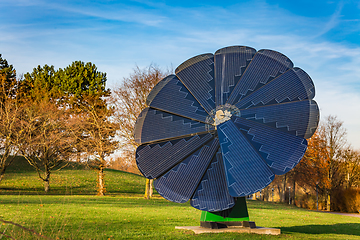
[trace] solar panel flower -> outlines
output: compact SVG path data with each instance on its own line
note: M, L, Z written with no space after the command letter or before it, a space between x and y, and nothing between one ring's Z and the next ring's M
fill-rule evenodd
M142 111L137 120L134 131L135 141L140 145L136 152L136 161L139 169L146 178L155 179L154 186L159 194L170 201L181 203L189 201L193 207L204 211L215 212L231 209L235 204L237 197L243 197L259 191L271 183L276 175L285 174L297 165L306 151L308 138L312 136L318 126L319 112L317 104L313 99L315 94L314 84L308 74L303 70L294 66L291 60L279 52L268 50L258 50L243 46L231 46L219 50L212 54L204 54L196 56L182 63L175 71L175 75L169 75L157 84L147 97L147 108Z

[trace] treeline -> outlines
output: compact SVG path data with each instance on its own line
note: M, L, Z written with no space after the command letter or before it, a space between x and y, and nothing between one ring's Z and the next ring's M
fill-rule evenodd
M23 156L37 171L39 178L43 181L45 193L50 190L51 173L66 166L71 160L86 164L98 172L98 195L105 195L105 188L104 169L109 165L108 157L116 150L121 150L123 155L132 155L136 146L131 132L137 116L146 105L145 100L148 93L155 84L164 77L161 71L156 67L151 66L143 70L136 68L133 74L126 78L120 86L111 92L106 86L107 77L105 73L98 71L95 64L76 61L65 68L56 69L52 66L45 65L34 68L32 72L21 77L17 77L15 68L0 56L0 183L3 178L8 167L13 161L15 156ZM149 77L153 83L149 85Z
M324 121L320 123L316 132L308 142L308 148L303 158L295 168L283 176L276 176L275 181L263 191L264 196L268 201L272 198L274 190L280 197L280 202L289 202L295 205L306 208L331 211L356 212L360 211L360 192L358 187L360 184L360 153L351 147L346 138L347 133L342 122L335 116L330 115L326 117Z

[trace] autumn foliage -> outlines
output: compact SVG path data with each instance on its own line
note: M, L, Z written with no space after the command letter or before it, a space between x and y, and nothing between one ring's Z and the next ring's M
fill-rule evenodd
M283 202L288 202L290 197L290 202L301 207L331 211L358 212L360 209L360 201L358 185L360 181L360 156L359 152L352 149L346 140L346 130L343 126L343 123L334 116L329 115L320 124L316 132L308 141L308 148L303 158L295 168L283 176L277 176L274 181L268 188L263 191L264 195L273 187L280 197L279 200Z

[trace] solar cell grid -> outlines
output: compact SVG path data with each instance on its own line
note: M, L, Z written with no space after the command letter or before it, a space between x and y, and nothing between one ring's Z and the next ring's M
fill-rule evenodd
M284 174L296 166L303 156L307 147L306 139L312 136L317 127L319 119L319 108L314 100L315 92L314 84L308 74L300 68L294 68L291 60L281 53L271 50L257 50L244 46L231 46L220 49L213 54L204 54L196 56L184 62L175 70L175 74L165 78L156 85L147 98L148 108L144 109L137 119L134 130L134 136L137 143L141 144L136 150L136 161L139 169L144 176L155 180L155 188L165 198L172 201L182 203L189 200L193 207L201 210L213 212L230 211L236 201L236 197L241 197L257 192L269 185L276 175Z

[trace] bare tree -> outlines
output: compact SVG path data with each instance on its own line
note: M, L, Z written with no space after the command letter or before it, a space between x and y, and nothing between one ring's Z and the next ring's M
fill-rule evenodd
M138 145L135 141L133 134L133 129L138 116L143 109L147 107L146 102L146 98L154 86L161 80L169 74L169 71L162 71L158 66L150 65L149 67L142 69L138 67L135 68L133 73L129 77L124 79L121 85L117 88L113 90L112 99L112 103L115 108L115 119L120 127L118 134L120 138L121 144L119 149L127 155L132 156L133 160L135 159L135 151ZM151 181L146 179L145 196L146 198L150 198L152 189L151 186Z
M76 122L76 127L73 128L73 132L75 133L77 150L87 154L87 162L88 166L98 171L98 195L101 196L105 195L106 191L105 184L105 175L104 170L108 165L106 158L116 150L118 145L118 141L115 137L115 134L119 127L111 118L113 114L113 109L107 106L106 101L99 101L88 99L86 104L82 104L80 108L82 110L74 119Z
M16 72L12 65L9 65L6 59L3 59L0 53L0 183L3 178L6 170L9 165L13 162L15 156L19 150L17 143L21 135L21 134L18 128L18 120L21 115L21 108L19 103L16 99L17 82L16 77Z
M39 178L43 181L45 193L50 191L50 177L53 170L58 170L66 166L71 155L74 154L74 138L69 130L72 129L73 122L68 114L63 109L59 109L56 105L48 101L41 101L43 102L28 103L24 109L24 113L20 120L21 131L24 133L24 137L22 141L22 146L21 153L29 163L37 171Z
M19 126L19 119L22 114L22 107L18 104L16 100L10 99L5 100L7 101L0 102L0 183L3 178L6 170L10 165L13 161L15 157L18 153L20 149L19 141L20 143L23 135Z
M326 155L326 162L328 166L327 177L330 185L327 189L327 210L330 211L331 207L331 197L335 189L342 184L344 178L340 176L342 172L341 170L342 164L341 165L342 160L343 152L347 146L347 142L346 137L347 133L342 121L338 120L336 116L329 115L325 118L325 122L321 125L319 133L320 137L323 139Z

